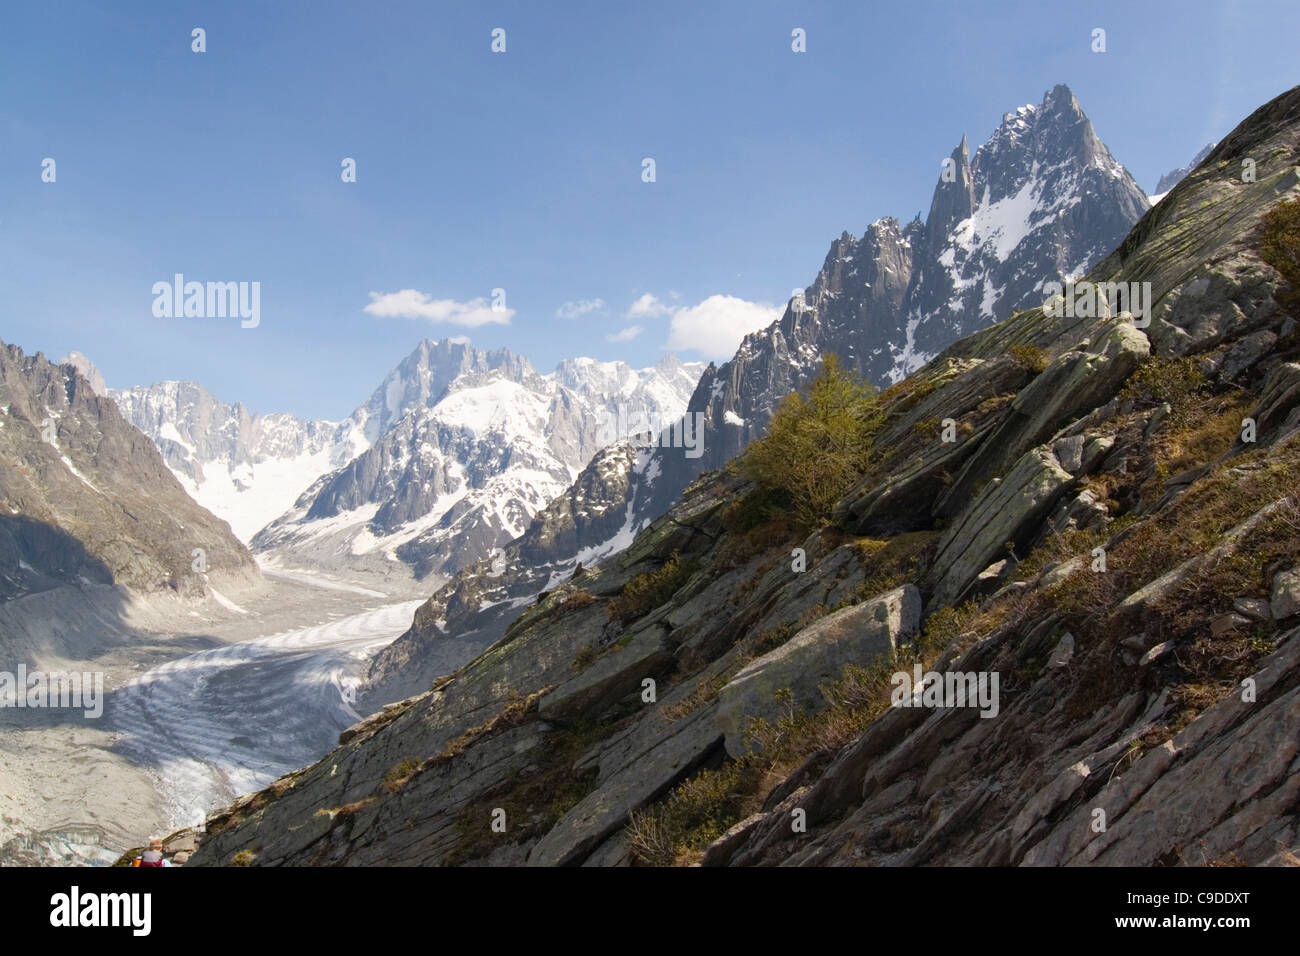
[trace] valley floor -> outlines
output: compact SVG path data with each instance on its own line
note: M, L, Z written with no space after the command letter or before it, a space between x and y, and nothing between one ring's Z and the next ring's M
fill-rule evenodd
M129 639L105 640L103 623L94 612L70 613L85 598L79 591L60 596L51 623L69 645L69 628L95 631L82 653L61 655L64 669L103 673L105 703L102 719L85 719L81 711L0 708L0 864L111 863L124 850L183 825L201 822L206 812L321 756L335 744L339 732L359 718L347 702L363 661L409 627L418 591L403 584L382 590L310 575L272 570L254 600L224 598L197 611L171 607L152 612L145 628L134 627Z

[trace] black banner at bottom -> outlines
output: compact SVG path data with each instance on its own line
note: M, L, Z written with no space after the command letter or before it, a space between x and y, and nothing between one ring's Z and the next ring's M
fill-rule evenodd
M1159 869L857 869L741 871L627 869L602 873L585 869L543 874L524 869L168 869L146 874L141 868L79 869L0 869L0 888L11 927L27 942L34 935L190 940L238 935L246 941L340 944L376 942L404 929L418 935L459 926L490 932L493 944L514 931L527 940L601 925L669 932L678 918L685 927L722 920L732 930L768 932L773 924L851 921L913 927L943 925L958 933L1001 922L1004 929L1050 929L1072 939L1197 933L1217 943L1230 943L1238 934L1289 928L1297 889L1294 870L1235 868Z

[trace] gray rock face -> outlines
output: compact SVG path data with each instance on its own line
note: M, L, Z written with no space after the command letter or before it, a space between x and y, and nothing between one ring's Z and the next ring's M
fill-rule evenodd
M439 588L416 612L410 629L373 658L360 699L362 708L370 708L427 689L436 678L450 672L501 637L509 623L540 593L571 577L575 568L575 561L549 562L554 534L567 534L571 542L574 530L597 526L596 536L615 537L620 530L630 539L638 527L627 527L627 510L615 511L606 506L618 497L612 486L625 485L635 462L646 454L625 441L600 451L569 489L540 512L525 534L504 547L500 553L470 566Z
M96 366L84 355L78 351L72 351L59 360L59 365L71 365L86 381L91 390L97 395L106 396L110 394L104 378Z
M549 376L537 373L525 359L506 350L487 352L460 342L424 340L388 374L370 398L342 422L306 421L287 414L252 415L239 403L222 403L195 382L163 382L112 393L129 420L154 440L169 467L194 498L221 515L255 549L294 567L309 564L389 576L408 567L419 577L449 574L488 555L523 532L540 509L562 492L605 445L681 414L704 366L667 356L650 369L634 370L622 363L577 359L563 361Z
M937 515L949 516L964 508L971 495L994 475L1000 474L1030 447L1047 439L1071 417L1090 411L1107 401L1151 350L1146 337L1127 320L1111 320L1095 344L1084 343L1057 356L1013 401L1009 412L968 461L934 508ZM1078 451L1077 469L1063 468L1069 474L1082 469L1082 450ZM1069 446L1069 437L1060 442Z
M909 331L908 354L899 354L891 376L895 381L924 363L953 341L1020 309L1041 303L1043 283L1057 277L1080 276L1107 254L1150 207L1145 195L1099 139L1069 88L1060 84L1047 93L1042 103L1006 114L997 132L978 150L970 167L974 208L969 214L963 201L945 217L946 227L931 233L930 254L919 269L906 311Z
M166 591L197 598L207 594L205 574L195 570L195 549L202 549L205 566L215 575L248 585L261 580L251 556L226 525L192 501L168 470L151 442L125 421L112 400L97 393L72 365L53 365L41 353L27 357L17 346L0 345L0 601L65 584L76 586L121 584L143 593Z
M713 720L714 707L706 706L665 728L661 724L650 724L612 742L599 755L596 788L562 818L530 851L527 860L529 866L565 865L581 859L605 838L623 827L631 812L644 805L686 774L717 748L721 734Z
M633 504L638 514L659 514L695 476L730 459L764 430L776 402L814 375L821 353L834 352L877 385L900 381L957 339L1042 302L1044 282L1084 273L1110 251L1149 208L1145 195L1098 138L1069 89L1058 85L1040 103L1006 114L1001 126L967 163L965 141L953 154L955 180L938 182L928 219L902 226L894 219L877 220L858 241L846 234L834 243L819 275L774 326L747 337L732 360L704 374L688 409L707 413L705 456L693 461L663 454L662 478Z
M1023 455L1002 480L988 484L943 534L931 573L934 581L931 602L935 607L956 603L975 576L1003 551L1007 542L1023 542L1027 531L1034 529L1074 480L1045 445Z
M974 359L935 364L916 374L913 381L928 394L884 429L877 443L898 457L899 464L883 482L869 475L837 505L836 519L862 533L892 533L929 525L931 505L946 494L948 485L998 422L996 415L980 410L990 396L1010 395L1027 383L1032 374L1008 355L986 360ZM937 441L918 427L921 422L937 422L945 417L970 423L973 433L955 442Z
M913 585L906 585L865 603L846 607L808 626L779 647L749 663L720 691L716 722L725 734L726 750L735 758L749 750L744 737L751 719L760 718L773 723L788 705L778 694L789 689L791 703L800 710L817 711L826 704L819 687L839 680L846 665L868 666L878 658L892 653L901 643L917 633L921 614L921 594Z
M1269 373L1258 406L1251 412L1262 438L1278 431L1287 431L1300 424L1293 410L1300 405L1300 363L1284 362L1275 366Z
M665 636L665 630L656 624L652 624L624 646L602 656L579 674L546 693L539 701L537 714L545 720L558 721L590 713L598 713L639 690L644 679L661 678L674 661Z

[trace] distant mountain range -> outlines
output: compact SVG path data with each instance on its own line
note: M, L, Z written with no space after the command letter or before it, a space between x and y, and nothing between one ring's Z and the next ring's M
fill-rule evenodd
M623 363L578 358L562 362L551 374L540 374L522 357L503 349L488 353L460 341L425 339L385 377L367 401L342 422L300 419L288 414L252 415L239 403L222 403L197 383L173 381L109 392L129 421L154 440L174 474L197 501L230 523L236 534L273 562L386 572L397 562L421 577L458 570L518 536L537 512L572 482L598 450L641 422L665 423L680 416L704 366L667 356L652 368L635 370ZM82 356L68 356L92 376L98 374Z
M323 473L339 467L369 447L363 427L354 418L339 422L304 420L283 412L260 416L250 414L242 404L221 402L196 382L168 381L109 392L126 418L155 442L172 472L196 501L229 523L240 540L249 541L258 530L287 510L307 486Z

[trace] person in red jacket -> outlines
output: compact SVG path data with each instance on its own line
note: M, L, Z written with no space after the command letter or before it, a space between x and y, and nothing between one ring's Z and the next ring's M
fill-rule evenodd
M163 854L163 844L161 840L155 839L150 841L149 848L144 851L136 863L140 867L164 867L170 865Z

